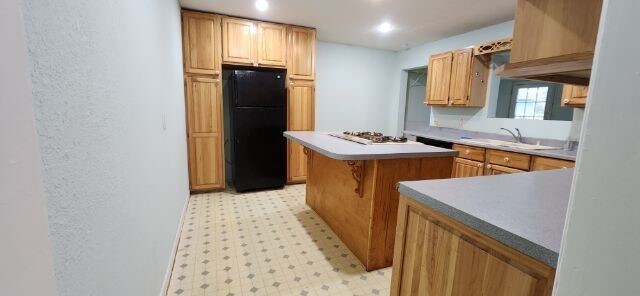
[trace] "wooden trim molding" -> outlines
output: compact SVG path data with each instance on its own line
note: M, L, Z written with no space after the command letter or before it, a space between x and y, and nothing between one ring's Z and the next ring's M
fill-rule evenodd
M361 199L363 195L362 184L364 170L364 166L365 162L361 160L353 161L355 160L350 160L346 161L347 165L351 168L352 177L356 182L356 187L353 191L358 194Z
M493 53L498 52L511 50L512 44L512 37L495 40L483 44L477 45L474 49L474 55L481 55Z

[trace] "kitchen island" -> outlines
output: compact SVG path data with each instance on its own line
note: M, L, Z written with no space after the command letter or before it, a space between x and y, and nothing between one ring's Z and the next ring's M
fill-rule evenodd
M563 169L519 174L440 180L401 182L399 186L400 198L391 295L479 295L546 296L551 295L570 191L573 169Z
M323 219L369 271L392 265L399 194L396 188L398 181L450 178L453 158L457 153L456 151L416 143L365 145L333 137L321 132L296 132L284 132L285 137L303 146L307 159L306 203Z

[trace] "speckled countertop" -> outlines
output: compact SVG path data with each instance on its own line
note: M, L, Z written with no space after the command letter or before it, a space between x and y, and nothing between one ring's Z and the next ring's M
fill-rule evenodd
M405 130L404 133L410 135L438 140L448 142L479 147L508 151L540 156L576 161L577 150L573 150L569 151L560 149L558 150L525 150L507 147L500 147L489 145L485 145L477 143L470 143L465 141L460 137L475 138L485 138L503 140L512 140L511 136L507 136L501 135L462 130L446 128L432 128ZM564 142L556 140L546 140L542 139L540 144L555 147L562 147Z
M365 145L330 136L325 132L303 131L288 131L284 133L285 137L322 154L334 159L343 160L389 159L428 157L437 157L456 156L457 152L453 150L435 147L419 143L409 144Z
M406 196L470 227L523 253L539 260L555 268L557 264L573 173L573 169L566 169L515 174L451 179L399 182L399 192Z

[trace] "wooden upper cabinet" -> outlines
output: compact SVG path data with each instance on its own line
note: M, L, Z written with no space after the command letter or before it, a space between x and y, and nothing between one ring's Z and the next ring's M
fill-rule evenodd
M315 80L315 66L316 44L316 33L315 29L296 27L291 27L289 31L289 51L288 74L291 79Z
M285 67L287 58L287 26L278 24L266 23L260 22L257 27L258 47L258 65L262 66Z
M449 93L451 77L452 62L453 56L452 51L431 56L429 61L426 90L426 98L425 103L429 105L445 105L449 104Z
M565 84L563 87L562 100L561 105L564 106L576 107L580 107L584 108L586 105L587 96L588 92L588 86L582 86Z
M255 38L256 24L252 21L234 18L224 17L222 20L222 27L223 45L222 56L223 62L237 64L254 65L256 62L257 49Z
M215 75L220 74L221 64L220 65L221 41L220 16L208 14L191 12L182 12L184 60L185 72L195 74L206 74Z
M469 92L471 72L471 67L473 55L473 48L467 48L453 51L452 56L451 78L449 95L451 104L456 105L466 105L469 99Z
M515 17L513 40L509 64L504 65L495 72L499 75L514 78L521 78L555 82L588 85L596 42L603 0L518 0Z
M220 80L209 77L202 77L186 76L185 81L189 155L189 164L190 186L192 190L224 189L224 165L223 142L222 113L222 89Z

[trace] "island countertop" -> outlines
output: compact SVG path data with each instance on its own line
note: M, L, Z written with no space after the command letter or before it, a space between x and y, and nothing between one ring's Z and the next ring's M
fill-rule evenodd
M556 268L568 202L573 171L572 169L556 170L493 176L437 180L400 182L398 190L405 196L412 199L527 255Z
M357 160L380 159L418 158L427 157L440 157L457 156L457 151L426 145L420 143L414 144L394 144L372 145L365 145L330 136L327 132L303 131L288 131L283 134L287 138L331 158L339 160Z

